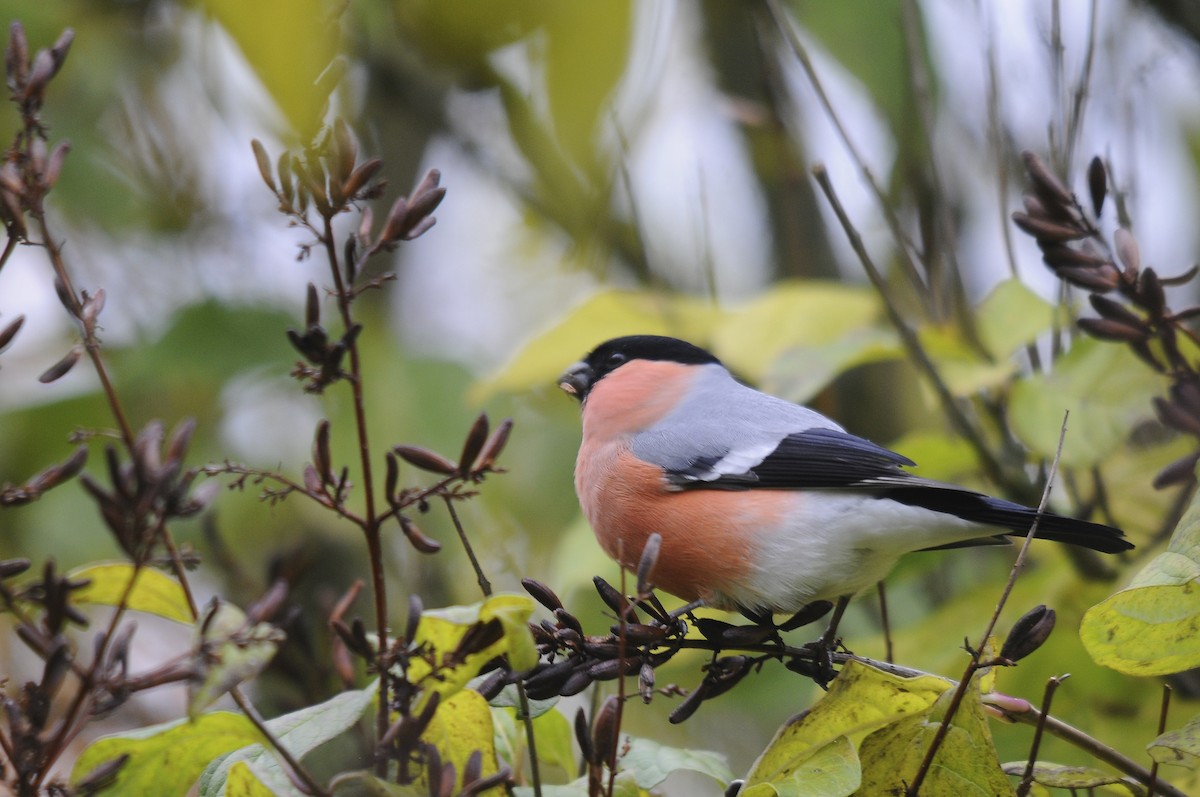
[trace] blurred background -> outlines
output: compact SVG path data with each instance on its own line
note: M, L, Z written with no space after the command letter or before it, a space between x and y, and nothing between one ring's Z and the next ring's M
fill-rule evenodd
M860 0L764 3L506 0L90 2L9 2L0 9L25 25L32 47L49 46L66 26L77 39L46 104L51 139L73 144L51 211L80 287L107 290L103 337L134 424L194 416L200 424L192 462L235 460L299 475L320 417L333 420L335 449L352 461L350 409L344 390L310 397L287 374L296 358L284 330L303 326L304 284L328 282L325 264L296 257L306 235L288 226L257 172L249 141L258 137L272 154L306 143L332 113L347 119L365 154L382 157L390 187L375 217L433 167L449 191L433 230L375 267L399 278L360 303L371 432L379 450L403 441L455 454L475 414L516 420L502 475L489 479L462 517L495 587L514 591L523 576L549 583L593 631L608 627L590 578L618 579L579 515L570 478L579 434L577 405L554 388L555 375L599 341L634 331L672 333L711 347L746 379L835 416L853 431L908 452L929 476L987 483L905 358L862 267L810 173L821 162L869 254L887 275L898 307L954 370L955 394L1006 403L1021 380L1050 390L1022 345L1050 350L1042 334L1066 295L1007 217L1020 206L1022 149L1038 152L1083 195L1082 169L1099 154L1148 264L1172 275L1196 260L1200 129L1200 13L1191 2ZM281 656L263 699L279 712L337 689L327 664L313 659L330 605L365 568L357 533L297 499L267 506L250 487L222 494L210 513L177 532L205 558L198 582L243 604L283 573L311 614ZM0 324L25 313L28 322L0 363L0 481L17 481L70 451L70 432L111 423L86 368L48 386L35 379L76 341L40 250L20 250L0 273ZM898 661L951 675L962 670L961 637L977 635L1007 573L1010 556L960 553L909 558L889 582ZM667 742L719 750L743 773L780 723L814 699L809 683L770 666L680 727L667 727L668 698L627 712L627 729ZM1128 681L1091 665L1066 621L1048 647L1005 679L1000 689L1036 700L1047 674L1080 675L1055 698L1063 713L1111 743L1152 738L1158 684ZM1103 466L1120 521L1139 542L1157 529L1174 496L1149 489L1154 472L1188 446L1146 431L1153 444L1129 447L1128 434L1153 416L1147 399L1160 385L1148 377L1145 386L1123 384L1115 431L1079 425L1069 463L1085 474ZM0 556L53 557L65 567L117 555L83 490L73 485L34 505L0 515ZM478 600L478 589L451 527L435 506L423 523L445 550L422 557L396 533L389 554L395 607L417 592L429 607ZM1115 586L1081 581L1061 552L1045 550L1019 584L1009 620L1042 601L1073 617ZM863 598L844 628L856 653L883 656L874 601ZM1015 441L1033 466L1053 443L1018 421ZM988 358L979 348L1036 317L1030 334ZM1029 734L996 732L1004 760L1024 758ZM694 685L702 658L682 660L658 680ZM913 292L902 277L915 252L928 293ZM178 715L179 706L145 703L146 722ZM994 298L1016 282L1028 289L1011 305ZM1052 746L1042 757L1077 761L1078 754ZM1056 437L1061 409L1046 420Z

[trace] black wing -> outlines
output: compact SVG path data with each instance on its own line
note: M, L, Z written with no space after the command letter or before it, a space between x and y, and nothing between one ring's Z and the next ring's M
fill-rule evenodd
M692 462L688 468L673 472L669 480L680 488L706 488L743 489L756 488L803 489L865 486L882 477L904 477L901 466L914 466L911 460L865 439L838 430L819 428L788 435L756 464L729 472L727 466L731 460L738 460L740 452L729 451Z

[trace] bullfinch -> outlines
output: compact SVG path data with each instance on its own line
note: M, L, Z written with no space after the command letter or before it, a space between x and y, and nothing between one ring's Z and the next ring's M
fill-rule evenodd
M575 469L575 485L581 507L604 550L626 568L635 569L650 534L661 534L661 548L649 580L682 599L763 619L775 613L795 613L817 600L838 601L832 629L850 597L884 578L901 555L912 551L1004 542L1003 534L1025 536L1038 513L1035 509L958 486L922 478L903 470L914 461L850 433L820 413L742 385L710 352L673 337L638 335L607 340L561 376L560 387L582 403L582 439ZM1117 528L1043 512L1035 536L1109 553L1133 548Z

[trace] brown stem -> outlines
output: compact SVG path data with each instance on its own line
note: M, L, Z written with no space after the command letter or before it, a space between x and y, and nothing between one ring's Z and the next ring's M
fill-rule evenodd
M443 498L455 528L477 577L477 582L485 598L492 596L492 585L483 572L477 557L460 520L453 503L453 496L446 494Z
M972 678L981 667L981 656L992 636L1000 615L1015 585L1016 578L1024 564L1027 552L1036 533L1047 504L1059 463L1066 434L1069 412L1064 412L1056 453L1050 467L1037 512L1011 570L1003 590L979 643L971 653L971 658L966 670L953 695L949 706L906 794L910 797L917 797L920 787L930 768L937 752L949 731L950 724L965 695Z
M240 686L236 686L229 692L236 703L250 721L265 738L269 746L281 756L294 775L309 789L312 794L321 797L328 797L329 793L271 731L255 707L242 691Z
M1041 718L1037 724L1026 766L1022 779L1017 789L1017 797L1026 797L1032 788L1035 765L1054 693L1063 680L1067 676L1050 678L1046 685L1041 710Z
M1172 688L1169 683L1164 683L1159 718L1157 733L1159 737L1165 732L1169 707L1171 698ZM1159 760L1154 759L1150 771L1150 780L1147 787L1147 797L1153 797L1157 787Z
M382 738L389 728L389 669L387 665L388 636L386 588L381 535L381 521L376 514L370 450L366 418L360 350L357 341L352 341L349 348L350 359L351 387L365 501L365 514L361 526L367 543L375 608L378 643L379 703L376 718L376 739ZM334 284L340 316L345 330L351 330L354 325L351 308L353 298L343 280L332 227L332 215L325 215L321 241L324 245ZM386 776L387 762L382 757L374 763L376 775L382 777Z

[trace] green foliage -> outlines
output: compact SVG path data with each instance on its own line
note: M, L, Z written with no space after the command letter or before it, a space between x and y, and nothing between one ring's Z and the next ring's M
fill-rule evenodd
M72 570L68 577L78 580L87 580L87 584L71 594L72 603L79 605L94 604L112 606L124 605L129 609L152 614L182 623L191 624L194 618L183 589L178 582L160 571L149 568L136 569L128 563L100 563ZM130 588L130 579L136 579Z

